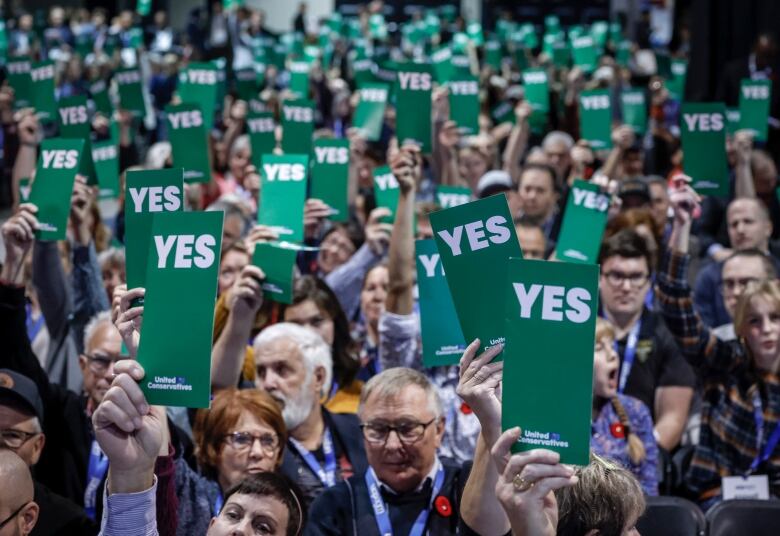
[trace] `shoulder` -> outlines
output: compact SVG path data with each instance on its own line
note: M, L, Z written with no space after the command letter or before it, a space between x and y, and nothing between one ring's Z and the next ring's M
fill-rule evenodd
M339 433L346 431L353 432L360 429L360 422L356 414L350 413L334 413L328 412L328 416L333 425Z
M631 415L641 417L650 416L650 412L646 404L640 400L634 397L622 394L617 394L618 398L628 414Z
M354 476L347 481L343 481L325 490L314 499L309 509L309 520L315 520L329 519L351 516L352 508L352 489L358 477Z

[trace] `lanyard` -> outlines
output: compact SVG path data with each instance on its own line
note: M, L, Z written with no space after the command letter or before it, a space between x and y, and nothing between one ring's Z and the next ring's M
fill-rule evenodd
M620 371L618 389L618 393L622 394L623 393L632 368L636 353L636 348L641 327L641 317L635 324L629 333L623 358L623 362ZM617 342L615 342L615 348L617 352Z
M757 431L756 446L757 454L750 466L748 474L754 473L760 464L766 461L771 455L780 440L780 422L777 423L766 444L763 450L761 448L764 436L764 424L762 404L760 396L757 391L753 397L753 413Z
M331 434L328 427L325 427L322 446L325 459L325 467L323 468L313 454L309 451L300 443L292 437L288 438L306 463L326 488L333 487L336 483L336 476L337 462Z
M85 510L90 519L96 520L96 497L97 491L107 472L109 462L108 458L101 450L96 440L93 440L90 452L88 467L87 484L84 494L84 500Z
M214 517L218 516L222 509L224 502L224 500L223 495L221 490L218 490L218 493L214 503Z
M43 314L39 315L37 320L33 321L32 308L30 304L26 304L26 328L28 336L29 341L32 343L42 327L43 327L45 320Z
M393 536L393 531L389 515L389 510L380 493L376 476L373 469L369 467L365 475L365 479L376 522L381 536ZM428 517L434 501L439 494L444 482L444 469L440 466L436 475L429 504L418 516L408 536L422 536L425 530Z

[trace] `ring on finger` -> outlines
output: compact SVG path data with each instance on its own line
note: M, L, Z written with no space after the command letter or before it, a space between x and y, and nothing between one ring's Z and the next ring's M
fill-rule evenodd
M519 492L524 492L528 490L533 487L535 483L531 481L529 481L524 478L518 473L513 479L512 481L514 489Z

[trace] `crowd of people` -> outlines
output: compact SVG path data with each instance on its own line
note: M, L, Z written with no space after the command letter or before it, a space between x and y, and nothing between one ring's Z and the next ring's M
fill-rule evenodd
M85 95L89 103L92 142L114 139L119 155L119 198L106 198L80 174L74 178L66 241L38 240L38 208L25 200L24 185L35 176L41 142L57 135L57 125L24 106L6 77L0 89L2 196L13 212L2 225L3 259L0 283L0 534L41 535L413 534L620 535L635 533L648 495L686 496L705 512L724 498L723 477L767 475L769 497L780 498L780 203L776 196L778 155L768 151L779 135L772 122L767 143L744 131L729 133L726 144L730 185L727 197L701 196L691 186L680 141L680 94L670 91L659 58L688 59L687 31L667 50L654 50L641 26L612 25L592 71L556 59L540 39L544 25L563 31L551 17L518 41L510 35L521 26L507 13L485 35L447 9L412 15L408 30L384 23L382 1L373 0L353 19L333 16L312 24L303 3L289 34L266 29L263 11L227 2L192 11L186 28L172 29L164 11L145 15L53 7L45 17L21 11L5 22L6 63L17 57L54 61L56 99ZM505 195L525 259L552 260L574 180L591 181L612 199L598 260L600 303L593 352L591 463L580 468L562 464L557 453L543 449L512 454L520 429L502 429L502 348L470 341L457 366L423 367L414 241L434 236L428 215L441 209L435 193L440 186L462 187L473 200ZM185 210L225 212L211 355L212 405L200 410L149 405L139 385L146 373L134 357L143 334L143 288L127 288L125 255L124 175L129 170L173 167L165 107L178 101L179 74L191 62L221 61L225 80L208 135L210 179L185 184ZM293 79L283 54L296 54L294 43L321 48L309 71L307 96L314 104L314 138L349 140L349 219L332 223L332 208L312 197L304 205L305 250L298 253L291 304L275 302L263 293L264 272L252 263L256 244L280 239L274 228L256 223L263 177L248 136L247 118L258 105L278 118ZM466 135L452 117L447 83L432 90L432 150L426 153L394 136L398 115L420 113L388 105L377 141L353 124L363 60L371 59L370 75L380 80L391 64L413 59L429 63L432 51L457 45L479 84L479 131ZM596 149L580 135L578 94L604 88L616 96L631 86L646 93L648 124L644 133L624 123L619 98L613 99L611 149ZM776 44L771 36L761 35L748 58L737 60L720 81L719 100L737 106L733 76L774 80ZM115 70L138 66L148 107L143 117L122 109L112 88L109 114L95 102L97 82L110 89ZM547 71L550 107L541 120L527 98L521 72L531 66ZM376 201L373 172L386 164L400 186L393 213ZM248 67L261 73L248 96L235 76ZM486 35L506 51L497 64L487 60ZM281 62L258 65L258 49L281 51ZM281 127L276 127L274 152L280 153ZM771 116L779 95L773 85Z

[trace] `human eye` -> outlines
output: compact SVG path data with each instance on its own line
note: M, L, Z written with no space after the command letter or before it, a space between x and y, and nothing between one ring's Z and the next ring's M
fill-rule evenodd
M256 534L264 535L275 534L275 526L271 523L267 521L263 520L259 520L252 524Z
M223 514L225 518L234 523L240 521L242 515L240 509L236 507L227 507L223 510Z

